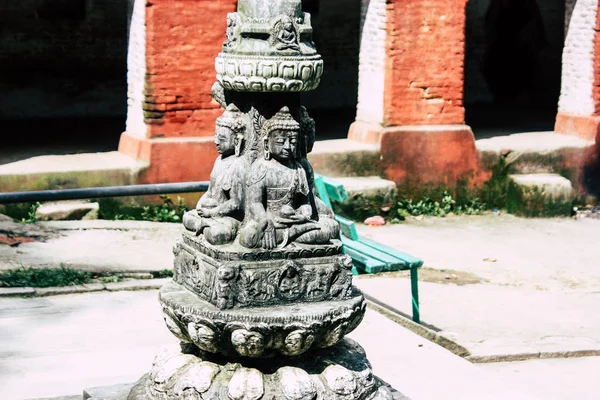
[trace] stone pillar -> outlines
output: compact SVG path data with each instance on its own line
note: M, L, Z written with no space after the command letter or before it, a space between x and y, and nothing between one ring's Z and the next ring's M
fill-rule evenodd
M148 161L150 165L143 178L145 182L171 182L191 180L208 180L212 163L217 156L213 140L215 120L222 111L219 104L212 100L211 87L215 80L214 58L219 53L226 28L226 14L235 11L236 0L129 0L133 3L130 24L128 66L128 108L127 127L121 138L119 151L135 158Z
M600 141L600 22L598 10L599 0L567 0L565 28L566 26L566 36L563 54L562 86L555 129L556 132L580 136L585 139Z
M364 2L366 18L362 35L361 66L357 120L350 129L349 139L380 144L386 177L398 183L406 183L453 186L460 179L474 174L477 169L477 154L471 129L464 124L465 111L463 105L466 0L443 0L434 2L425 0L399 1L370 0Z

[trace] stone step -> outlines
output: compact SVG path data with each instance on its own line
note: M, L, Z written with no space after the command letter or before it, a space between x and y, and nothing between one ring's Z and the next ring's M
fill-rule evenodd
M397 190L396 184L392 181L383 179L375 176L369 177L343 177L335 178L335 180L344 185L345 188L348 193L350 199L358 197L367 197L369 198L380 197L384 199L384 201L392 200L396 196Z
M358 177L381 176L383 172L381 164L381 156L378 146L347 139L339 139L337 140L325 140L316 142L313 151L308 157L315 171L323 176L332 177Z
M510 181L508 194L507 209L509 213L530 217L549 217L569 215L572 213L573 201L575 197L575 193L571 181L558 174L516 174L509 175Z
M509 173L520 174L559 173L576 179L581 167L586 159L586 155L594 145L594 141L587 141L578 137L552 132L529 132L478 140L476 145L483 167L488 169L497 164L502 157L510 166Z
M7 164L0 165L0 191L5 192L94 187L128 185L137 183L139 175L150 165L146 162L139 161L118 152L107 152L103 153L90 153L84 154L39 156Z

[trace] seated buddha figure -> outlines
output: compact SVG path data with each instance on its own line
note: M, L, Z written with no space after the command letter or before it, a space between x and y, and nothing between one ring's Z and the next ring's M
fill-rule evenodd
M338 232L329 224L319 221L316 211L310 200L311 189L308 180L306 171L300 161L299 142L300 124L294 120L288 108L284 107L263 125L262 130L264 156L253 163L247 178L246 193L246 211L244 224L241 230L240 243L243 247L270 249L281 248L293 242L308 244L324 244L337 237Z
M232 242L236 236L243 217L245 176L248 169L247 159L242 154L244 149L246 125L242 114L236 106L231 104L217 120L216 125L215 144L220 155L216 161L210 176L210 182L208 190L200 199L195 210L190 211L184 215L183 222L186 229L199 235L203 234L206 240L213 245L220 245Z

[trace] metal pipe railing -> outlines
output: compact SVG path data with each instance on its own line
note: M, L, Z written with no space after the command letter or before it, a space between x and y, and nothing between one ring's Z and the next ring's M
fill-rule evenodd
M119 186L102 187L71 189L17 192L0 192L0 204L35 202L42 202L68 200L132 196L154 195L183 193L206 192L208 189L209 181L197 182L173 183Z

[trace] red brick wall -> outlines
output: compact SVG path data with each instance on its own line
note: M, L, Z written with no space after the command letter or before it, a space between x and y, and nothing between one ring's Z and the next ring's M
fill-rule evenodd
M214 134L214 121L221 112L220 107L211 97L211 88L216 80L214 60L220 50L225 37L226 23L226 14L235 11L237 0L148 0L146 10L146 53L147 68L144 110L150 137L210 136Z
M465 41L464 37L466 0L390 0L388 7L388 32L384 121L386 125L451 124L464 124L463 90Z

